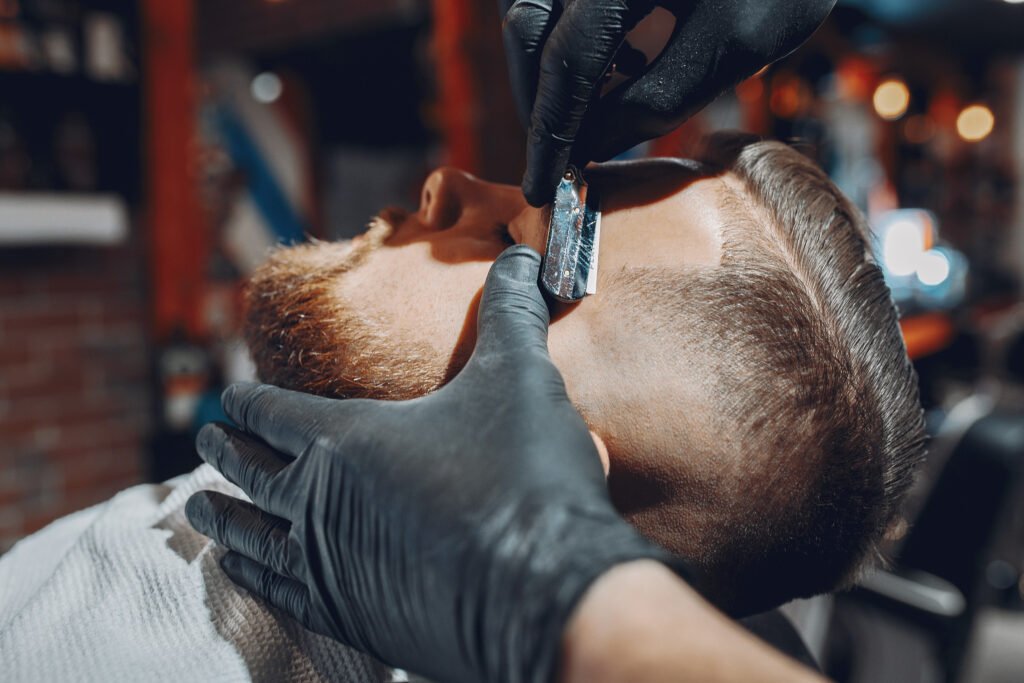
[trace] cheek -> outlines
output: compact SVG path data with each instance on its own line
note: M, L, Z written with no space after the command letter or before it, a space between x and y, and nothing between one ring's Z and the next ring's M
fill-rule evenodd
M469 317L475 327L475 300L485 280L491 261L475 260L449 263L437 260L436 251L429 243L418 243L396 248L383 248L352 272L343 284L342 295L357 311L380 322L383 329L391 330L403 338L429 343L443 355L450 355L462 339Z

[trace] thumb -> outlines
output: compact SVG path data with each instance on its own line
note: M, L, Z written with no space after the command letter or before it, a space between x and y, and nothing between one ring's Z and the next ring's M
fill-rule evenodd
M478 317L478 336L476 352L484 354L514 349L537 348L546 352L548 328L550 317L546 302L538 286L541 258L537 252L525 245L518 245L506 249L493 264L487 278L482 297Z

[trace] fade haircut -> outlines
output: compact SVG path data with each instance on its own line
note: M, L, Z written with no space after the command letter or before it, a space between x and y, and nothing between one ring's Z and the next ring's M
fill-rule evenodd
M719 133L706 140L703 160L740 182L725 194L721 267L695 271L639 267L620 273L613 284L625 312L687 359L687 380L704 387L708 433L721 435L695 463L691 482L695 513L684 515L702 526L684 551L698 566L706 581L704 593L732 614L749 614L795 599L850 585L879 557L879 542L900 517L900 506L924 453L925 433L915 374L908 358L889 291L871 253L864 218L813 161L784 144L738 133ZM669 311L652 311L652 302L674 301ZM683 443L678 457L692 457Z

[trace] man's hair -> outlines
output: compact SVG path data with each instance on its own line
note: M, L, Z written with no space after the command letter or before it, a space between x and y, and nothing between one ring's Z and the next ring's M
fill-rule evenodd
M696 272L636 267L618 275L614 283L625 311L636 310L637 324L657 320L651 330L687 358L687 380L701 386L711 424L702 426L706 433L722 435L709 445L710 457L697 457L692 493L705 524L691 555L706 579L705 592L724 609L745 614L850 584L879 556L879 542L899 517L900 505L924 452L924 426L915 373L908 359L889 290L871 254L865 222L860 213L815 164L785 144L727 132L706 140L705 161L735 176L743 185L725 193L722 266ZM652 303L669 300L670 312L651 315ZM679 457L691 457L682 443Z

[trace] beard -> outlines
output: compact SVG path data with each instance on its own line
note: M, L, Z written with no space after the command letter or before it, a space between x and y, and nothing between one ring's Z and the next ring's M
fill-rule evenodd
M403 219L401 211L387 211L371 221L366 233L350 242L327 243L318 242L277 249L252 276L246 289L244 335L261 381L284 388L334 398L367 398L401 401L425 395L441 387L464 366L469 354L460 352L449 358L424 342L399 338L386 323L369 315L362 303L339 295L338 282L383 245Z

